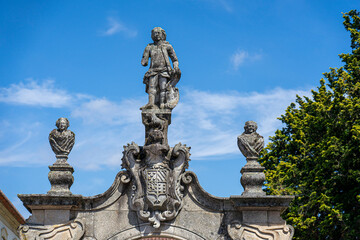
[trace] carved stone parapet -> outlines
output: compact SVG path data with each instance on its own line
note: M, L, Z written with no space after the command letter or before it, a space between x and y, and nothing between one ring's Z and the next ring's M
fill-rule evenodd
M229 197L232 204L238 211L251 210L257 209L258 210L263 210L270 209L282 212L283 211L288 207L290 203L294 198L294 196L279 196L275 195L255 196L234 195Z
M21 240L44 239L54 240L67 239L77 240L81 239L85 232L84 223L80 220L75 220L64 224L48 225L43 226L37 225L21 225L18 230Z

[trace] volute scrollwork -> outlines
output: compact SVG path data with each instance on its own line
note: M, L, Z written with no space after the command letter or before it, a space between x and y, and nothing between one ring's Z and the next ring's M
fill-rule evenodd
M232 240L291 240L294 233L294 230L292 226L288 225L282 225L266 226L251 224L245 224L238 221L234 221L228 225L228 233Z

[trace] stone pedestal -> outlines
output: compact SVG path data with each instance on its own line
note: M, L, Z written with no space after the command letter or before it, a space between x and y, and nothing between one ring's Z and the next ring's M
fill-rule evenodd
M255 157L250 157L246 159L247 161L246 165L241 169L242 176L241 177L240 181L244 189L242 196L265 196L266 194L262 189L263 184L265 180L265 175L263 171L266 169L260 165L257 160L259 158Z
M142 113L142 123L144 124L145 128L145 145L147 145L150 132L156 129L161 131L163 135L164 139L163 144L168 145L168 127L171 123L171 110L169 109L143 109L141 115Z
M70 190L70 188L74 182L74 178L72 174L73 174L74 170L72 166L65 162L65 163L56 164L56 163L50 166L49 167L50 171L48 175L48 178L51 184L51 188L48 192L48 194L57 195L68 195L72 194Z

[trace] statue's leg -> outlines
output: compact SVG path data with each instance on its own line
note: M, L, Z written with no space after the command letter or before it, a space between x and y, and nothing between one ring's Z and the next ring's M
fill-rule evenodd
M158 76L154 75L156 76L151 76L149 79L148 88L149 102L144 106L140 109L151 109L158 108L155 104L156 89L158 80Z
M160 97L160 107L162 110L165 106L166 92L166 88L167 78L161 77L160 75L159 80Z

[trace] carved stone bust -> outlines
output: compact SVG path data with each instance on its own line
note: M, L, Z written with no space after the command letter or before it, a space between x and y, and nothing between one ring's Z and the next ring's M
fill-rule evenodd
M69 124L69 122L67 118L60 118L56 121L56 125L57 129L53 129L50 133L49 136L49 140L51 147L53 151L56 155L58 157L67 157L74 145L75 141L75 135L72 131L68 130Z
M264 146L264 141L263 137L256 132L257 128L257 126L256 122L252 121L247 121L244 127L245 131L239 136L238 137L238 146L243 155L247 158L258 158L259 155Z

